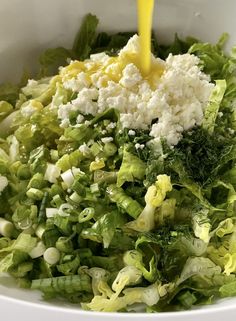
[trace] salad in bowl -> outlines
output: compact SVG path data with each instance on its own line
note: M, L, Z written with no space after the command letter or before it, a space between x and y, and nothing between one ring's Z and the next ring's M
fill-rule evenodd
M46 301L58 297L80 305L85 310L111 312L144 311L148 312L177 311L212 303L219 299L236 295L236 135L236 85L235 72L236 66L235 47L229 55L223 49L228 36L224 33L216 44L205 43L193 38L182 40L176 35L174 43L169 46L160 46L153 35L152 44L151 72L147 77L141 73L138 59L140 51L138 35L130 32L111 34L97 31L98 18L90 14L85 17L72 49L58 48L48 50L40 56L40 72L35 79L23 78L20 86L0 85L0 272L9 274L15 278L20 287L41 290Z

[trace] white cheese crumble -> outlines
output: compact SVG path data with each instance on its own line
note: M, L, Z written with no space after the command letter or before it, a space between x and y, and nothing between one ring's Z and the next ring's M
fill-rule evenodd
M8 180L5 176L1 176L0 174L0 194L8 185Z
M79 147L79 151L82 152L83 155L85 155L89 153L90 151L89 147L84 143L85 144L83 144Z
M136 150L141 149L141 150L144 149L145 145L143 144L136 143L135 146Z
M129 130L128 133L129 136L135 136L136 132L133 130Z
M105 144L113 141L113 138L111 137L103 137L105 138L101 138L101 141Z
M77 124L79 124L83 123L84 119L84 116L80 114L79 114L76 119Z
M164 71L151 87L148 80L144 79L136 65L132 62L126 65L121 72L120 79L116 80L113 76L119 73L118 64L114 62L109 65L107 65L110 58L104 53L91 56L91 60L86 62L85 66L91 75L89 83L86 72L79 72L76 78L64 81L64 87L78 93L77 98L70 103L60 106L58 112L58 117L61 121L61 126L65 127L69 126L69 115L73 110L86 115L90 114L94 116L104 111L109 108L114 108L120 111L120 121L122 128L129 128L130 130L141 129L150 130L150 134L157 143L161 137L165 137L169 145L176 145L181 138L183 131L188 130L202 123L205 108L214 85L210 82L210 78L202 72L199 66L200 61L198 57L190 54L178 55L169 55L165 62L152 56L153 65L160 66ZM130 39L128 43L119 53L119 60L126 59L128 55L139 54L140 49L138 36L136 35ZM100 70L92 72L92 68L94 62L101 64L106 64L105 71ZM132 135L133 131L129 131L129 135Z
M108 124L107 129L112 129L116 128L116 123L114 122L110 122L112 123Z
M30 104L29 104L26 106L22 107L20 111L23 117L31 117L36 111L35 107Z

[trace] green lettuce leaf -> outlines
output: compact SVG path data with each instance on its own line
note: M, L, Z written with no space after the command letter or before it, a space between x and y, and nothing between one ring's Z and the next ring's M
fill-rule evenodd
M213 134L217 115L220 108L220 105L223 99L223 97L225 93L227 85L225 80L216 80L216 85L211 94L208 105L207 106L205 111L204 118L202 125L204 129L205 129L211 134Z
M97 17L91 14L88 14L84 19L81 26L79 31L75 39L72 50L76 58L77 59L82 61L89 57L90 54L92 49L92 46L96 38L96 29L98 24L98 20Z
M84 229L81 234L82 237L86 239L90 239L97 242L102 242L104 246L104 248L108 248L112 240L117 229L121 228L126 222L126 220L125 216L117 211L112 211L112 212L104 214L92 227L88 229Z
M123 153L123 157L121 166L117 174L117 184L120 188L125 182L133 182L136 180L143 180L145 173L145 165L143 161L138 158L138 157L133 155L130 153L125 149Z
M19 86L8 83L4 83L6 84L0 84L0 101L5 101L13 105L15 105L16 102L19 96L19 89L20 91Z

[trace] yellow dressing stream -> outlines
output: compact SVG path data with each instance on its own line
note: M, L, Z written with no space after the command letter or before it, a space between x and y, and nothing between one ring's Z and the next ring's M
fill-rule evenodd
M152 19L154 7L154 1L156 0L137 0L138 2L138 22L140 41L141 50L140 53L140 66L143 76L147 76L150 72L151 66L151 39Z
M137 0L138 20L139 37L140 51L131 51L133 50L123 52L115 57L111 57L104 62L94 61L88 59L82 62L80 61L74 61L68 66L62 69L61 74L63 82L64 81L74 78L81 72L85 73L88 83L91 84L93 75L97 74L97 77L102 77L101 83L103 87L106 87L109 81L119 82L122 76L123 71L126 66L131 63L135 64L141 72L143 77L148 81L151 87L155 88L157 83L161 76L164 70L163 64L156 60L151 61L151 38L152 22L155 0Z

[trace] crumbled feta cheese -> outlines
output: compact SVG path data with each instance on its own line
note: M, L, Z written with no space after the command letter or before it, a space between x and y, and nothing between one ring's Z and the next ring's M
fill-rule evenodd
M142 79L141 73L140 72L136 66L132 63L133 64L129 64L124 68L122 78L121 78L119 83L124 87L126 88L130 88L137 85Z
M79 124L83 123L84 119L84 116L80 114L79 114L76 119L76 123Z
M87 126L89 126L91 123L92 122L87 120L83 123Z
M89 147L84 143L85 144L83 144L79 147L79 151L82 152L83 155L85 155L89 153L90 151Z
M8 183L8 179L4 176L0 175L0 193L7 187Z
M84 114L86 115L90 114L94 116L97 114L97 102L96 102L98 98L98 90L95 88L83 88L78 94L77 98L76 99L72 101L72 105L76 108L76 110L80 111Z
M136 143L135 146L136 150L141 149L141 150L144 149L145 145L143 144Z
M128 133L128 135L133 136L135 136L136 132L133 130L129 130Z
M21 113L23 117L31 117L36 111L35 107L30 104L26 106L21 108Z
M101 131L102 135L104 135L108 132L105 130L103 130Z
M176 145L181 138L183 132L201 124L204 116L204 111L214 85L210 82L210 78L201 71L199 58L191 54L177 55L170 54L165 62L152 56L152 62L155 66L159 66L162 71L151 87L149 81L144 79L136 65L132 63L127 64L122 70L118 61L125 62L132 56L139 54L140 50L139 38L136 34L120 52L117 60L112 59L104 53L92 55L84 64L86 71L79 72L77 77L64 81L65 88L73 87L78 94L77 98L70 103L59 107L58 113L58 117L61 121L61 126L66 127L68 124L69 114L73 111L78 111L85 115L90 114L94 116L104 111L109 108L117 109L120 113L120 121L122 128L150 130L150 134L154 140L159 141L161 137L166 138L168 145ZM96 67L99 65L105 66L103 69Z
M113 138L111 137L103 137L105 138L101 138L101 141L105 144L113 141Z
M81 72L76 76L78 77L74 78L68 80L63 83L64 88L67 89L71 90L75 92L78 92L84 88L88 88L90 84L88 80L88 77L86 73L85 72Z
M108 124L107 129L112 129L116 128L116 123L114 122L110 122L112 123Z
M60 124L61 129L62 128L66 128L69 127L70 123L69 119L63 119Z
M110 57L104 52L99 53L90 55L91 62L92 61L97 62L101 64L105 64Z

